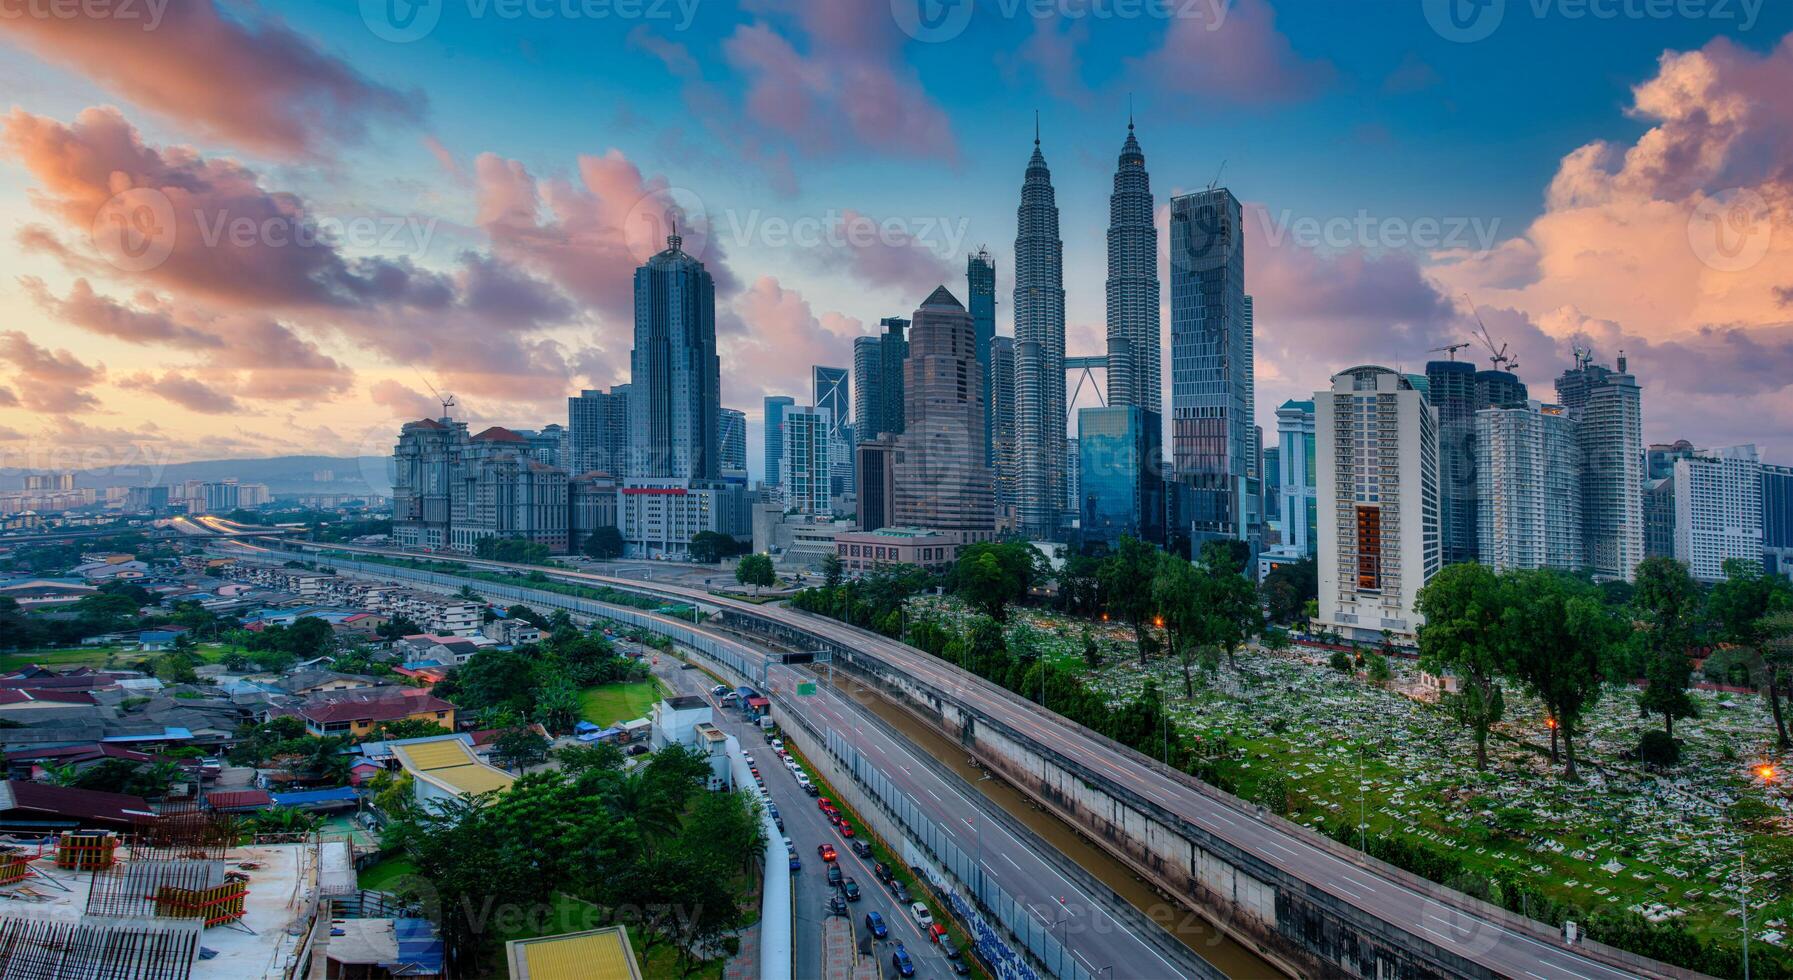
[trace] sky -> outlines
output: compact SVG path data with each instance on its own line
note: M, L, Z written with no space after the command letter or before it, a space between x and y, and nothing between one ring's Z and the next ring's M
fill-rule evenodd
M475 426L565 424L567 395L628 380L633 268L663 245L668 213L716 279L724 404L748 412L750 466L758 468L762 397L810 398L810 365L851 366L851 339L911 310L941 282L963 298L965 255L985 245L997 261L998 333L1010 334L1015 209L1036 126L1056 186L1065 251L1068 351L1102 352L1107 198L1131 108L1163 225L1168 196L1221 183L1246 203L1246 287L1255 300L1259 424L1273 431L1275 405L1325 387L1332 372L1365 362L1412 369L1485 328L1541 399L1581 344L1609 363L1622 349L1644 389L1646 440L1759 445L1768 459L1793 463L1793 99L1793 6L1761 0L1389 0L1368 4L1206 0L93 0L6 0L0 21L0 469L91 468L286 454L386 455L401 421L440 414L438 390ZM1479 342L1456 355L1488 363Z

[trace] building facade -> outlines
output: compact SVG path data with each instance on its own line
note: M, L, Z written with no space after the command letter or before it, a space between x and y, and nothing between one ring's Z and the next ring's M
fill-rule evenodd
M956 559L961 542L953 536L928 529L901 527L889 527L871 531L851 531L838 534L835 540L836 551L849 575L863 575L881 567L911 565L937 572L945 571Z
M985 431L983 435L983 447L986 465L994 467L994 450L993 446L995 417L993 393L995 389L991 376L992 348L995 338L995 274L994 261L987 248L981 248L967 257L967 305L973 321L978 361L986 394Z
M510 429L492 427L470 438L456 463L451 500L450 549L465 554L475 554L482 539L518 539L547 546L551 553L565 553L569 546L570 503L567 471L539 460L530 452L528 440Z
M691 538L701 532L709 531L743 539L751 536L752 521L747 493L739 486L668 479L662 480L631 479L619 492L619 524L628 557L676 560L689 559Z
M788 396L769 396L764 399L765 432L764 437L764 482L771 486L777 486L782 478L783 436L782 420L784 411L795 404L794 399Z
M1251 540L1248 457L1252 439L1253 349L1245 309L1242 210L1238 200L1224 187L1172 198L1170 220L1170 286L1172 365L1172 454L1176 477L1188 486L1188 534L1198 548L1201 541L1215 538Z
M1426 394L1439 417L1442 542L1444 564L1477 560L1480 544L1478 495L1480 484L1476 466L1477 412L1490 407L1525 403L1529 393L1514 375L1503 371L1477 371L1470 362L1430 361L1426 367Z
M736 473L744 475L747 467L746 426L745 411L721 407L718 411L718 449L720 470L724 473Z
M1437 415L1410 379L1385 367L1363 366L1335 375L1331 388L1314 394L1317 463L1319 624L1354 640L1377 642L1385 634L1412 642L1421 623L1416 604L1418 592L1441 566Z
M720 366L716 346L713 279L700 261L682 251L679 235L668 237L668 247L636 270L634 281L635 322L629 409L629 478L715 480L720 473L717 426L720 403Z
M991 385L987 393L992 447L995 507L999 526L1012 530L1017 523L1016 510L1019 494L1019 462L1016 424L1015 359L1013 338L998 336L992 342L990 374Z
M394 450L394 540L400 547L438 550L448 547L452 521L451 502L455 480L455 468L468 439L465 423L446 418L414 421L404 425Z
M966 542L992 539L995 531L993 476L982 457L984 398L976 355L973 318L944 286L938 287L913 315L905 380L905 431L899 440L895 461L895 500L892 516L894 524L932 529Z
M1017 219L1015 255L1014 321L1017 459L1019 469L1016 507L1019 530L1033 538L1048 539L1057 536L1066 499L1064 443L1068 423L1065 396L1065 302L1059 217L1051 177L1036 134L1034 150L1026 169Z
M906 359L908 346L906 337L909 321L898 316L880 319L881 335L856 338L854 344L854 439L859 442L870 441L884 434L900 434L903 430L903 363Z
M1586 561L1596 578L1632 580L1645 552L1645 524L1643 506L1645 455L1642 437L1641 390L1621 355L1616 370L1593 364L1585 353L1578 356L1576 367L1564 373L1556 382L1559 404L1578 422L1582 449L1582 495Z
M1279 485L1277 501L1281 536L1278 552L1295 557L1313 557L1317 553L1316 522L1315 409L1313 401L1288 400L1277 411Z
M601 528L619 528L618 491L621 483L614 476L600 472L589 472L570 477L568 490L570 511L568 534L568 547L571 552L582 553L591 534Z
M1577 422L1558 406L1535 403L1481 409L1476 413L1473 466L1478 482L1476 495L1479 560L1498 570L1551 568L1576 572L1585 566L1581 500L1581 452Z
M1675 558L1686 565L1696 580L1713 583L1726 578L1723 566L1727 560L1742 560L1756 565L1763 562L1762 468L1755 445L1744 445L1697 452L1674 462Z
M568 398L568 465L571 473L603 472L620 477L626 470L627 442L627 396L619 395L616 387L607 393L600 390L582 390L580 396Z
M1078 459L1080 471L1081 504L1079 510L1079 529L1084 542L1101 541L1114 545L1125 535L1161 545L1164 539L1163 476L1161 470L1161 422L1158 415L1138 405L1125 404L1099 408L1083 408L1079 413Z
M1160 300L1157 259L1158 240L1153 211L1153 199L1143 154L1130 119L1128 133L1117 162L1110 199L1110 222L1107 233L1107 385L1109 406L1136 405L1156 416L1162 412L1162 382L1160 324Z
M886 435L871 441L859 443L855 448L856 483L857 493L856 527L860 530L875 530L892 525L896 492L894 460L899 437Z
M817 406L794 406L785 409L783 417L783 439L781 489L784 504L805 514L826 516L832 514L830 481L835 443L832 410Z
M1793 467L1769 464L1762 464L1762 489L1763 559L1765 568L1770 574L1793 578Z

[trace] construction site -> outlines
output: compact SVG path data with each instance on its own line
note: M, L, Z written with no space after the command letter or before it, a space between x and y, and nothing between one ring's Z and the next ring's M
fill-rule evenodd
M0 838L0 977L9 980L218 980L326 978L440 977L444 971L442 945L430 923L378 895L357 891L354 854L348 839L312 834L298 841L262 842L241 835L231 818L195 809L161 813L131 834L112 831L64 831L38 839Z

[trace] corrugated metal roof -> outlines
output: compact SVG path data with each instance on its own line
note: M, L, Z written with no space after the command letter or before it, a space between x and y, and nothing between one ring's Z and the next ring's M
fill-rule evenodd
M512 980L641 980L642 975L623 927L615 927L507 943Z

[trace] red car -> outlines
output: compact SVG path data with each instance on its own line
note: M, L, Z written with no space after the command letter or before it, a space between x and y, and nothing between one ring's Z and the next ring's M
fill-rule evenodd
M854 830L847 820L842 819L838 825L841 833L844 838L853 838L855 834Z
M821 859L825 862L833 862L837 860L838 855L836 849L830 844L825 844L818 845L818 853Z
M831 811L828 815L829 822L834 826L839 827L843 821L838 811Z
M818 808L824 812L830 809L833 805L831 799L826 797L819 797L817 801Z

